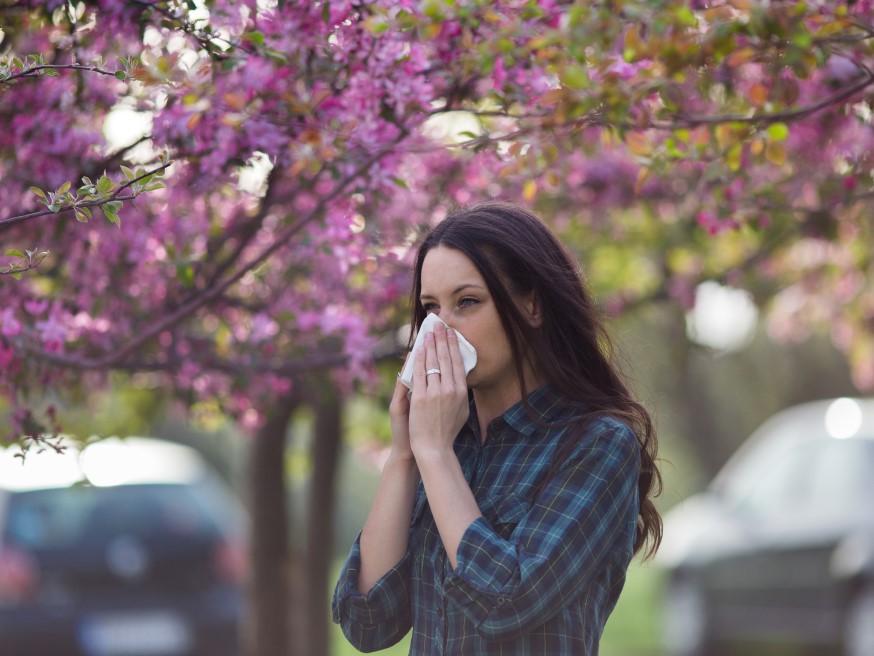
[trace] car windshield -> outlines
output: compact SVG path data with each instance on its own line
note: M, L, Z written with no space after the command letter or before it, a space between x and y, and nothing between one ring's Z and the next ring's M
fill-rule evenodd
M195 487L182 485L139 485L108 487L80 486L23 492L12 495L4 539L34 551L51 551L71 549L89 544L99 544L121 534L152 541L162 540L209 539L219 535L220 528Z

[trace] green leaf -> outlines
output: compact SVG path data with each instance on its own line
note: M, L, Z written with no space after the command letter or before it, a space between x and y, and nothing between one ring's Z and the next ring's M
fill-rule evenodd
M118 70L114 74L117 79L121 81L125 81L128 75L124 72L126 71Z
M104 211L108 210L112 213L116 213L122 208L123 204L121 201L111 201L103 204Z
M77 209L84 214L90 219L91 217L92 219L92 213L89 207L81 207Z
M133 170L123 165L119 167L127 180L132 180L137 177Z
M194 272L190 264L184 263L177 265L177 277L182 285L186 287L192 287L194 283Z
M112 223L119 227L120 227L120 220L117 213L108 209L104 206L102 209L105 217Z
M785 123L780 122L774 123L768 126L767 131L768 137L773 141L784 141L789 135L789 128Z
M22 276L22 274L20 273L11 273L10 276L16 280L21 280Z
M153 191L165 188L165 184L158 182L146 186L142 191L145 192Z
M75 208L74 210L75 218L79 221L84 223L88 223L88 218L81 209Z
M110 179L106 175L102 175L97 183L97 191L100 193L107 193L113 189L114 185Z
M577 65L566 67L559 75L561 81L568 87L572 89L579 90L587 88L590 84L590 80L586 69Z
M41 198L44 199L46 198L45 192L38 188L39 187L31 186L30 189L32 192Z
M699 24L697 18L692 10L688 7L681 7L675 10L675 15L679 22L683 25L691 27L695 27Z
M17 257L24 258L26 257L24 253L21 250L12 248L14 249L8 249L5 254L7 256Z
M742 144L738 143L731 147L725 157L726 164L731 171L736 171L740 168L743 149Z
M54 213L58 213L60 211L61 207L61 203L57 201L54 202L48 205L48 209Z
M64 183L57 189L56 193L59 195L62 195L66 193L70 188L72 183L68 181Z
M244 38L256 46L263 46L265 42L265 37L263 33L258 31L253 31L245 34Z

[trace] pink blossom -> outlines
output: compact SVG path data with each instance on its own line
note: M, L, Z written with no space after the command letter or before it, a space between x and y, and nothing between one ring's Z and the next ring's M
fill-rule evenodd
M0 315L0 334L6 337L13 337L22 333L22 325L15 316L15 312L10 308L6 308Z
M18 368L18 358L15 349L11 346L6 349L0 341L0 380L10 374L14 374Z

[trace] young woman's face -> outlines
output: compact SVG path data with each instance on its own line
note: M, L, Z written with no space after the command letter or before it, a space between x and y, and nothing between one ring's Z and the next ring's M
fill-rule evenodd
M467 381L470 388L493 388L515 384L516 376L511 350L496 307L483 278L469 258L457 249L437 245L426 254L422 265L420 301L427 313L435 313L448 325L459 332L473 345L477 352L477 365L469 374Z

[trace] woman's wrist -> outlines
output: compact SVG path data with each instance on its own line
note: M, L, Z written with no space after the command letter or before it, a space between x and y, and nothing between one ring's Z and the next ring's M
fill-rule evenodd
M401 450L393 447L390 451L388 458L383 468L388 468L389 466L401 469L415 469L417 465L413 452L409 449L405 449Z
M444 463L448 460L457 460L454 450L451 446L443 446L436 444L431 443L412 448L417 464L420 468L433 464L440 464Z

